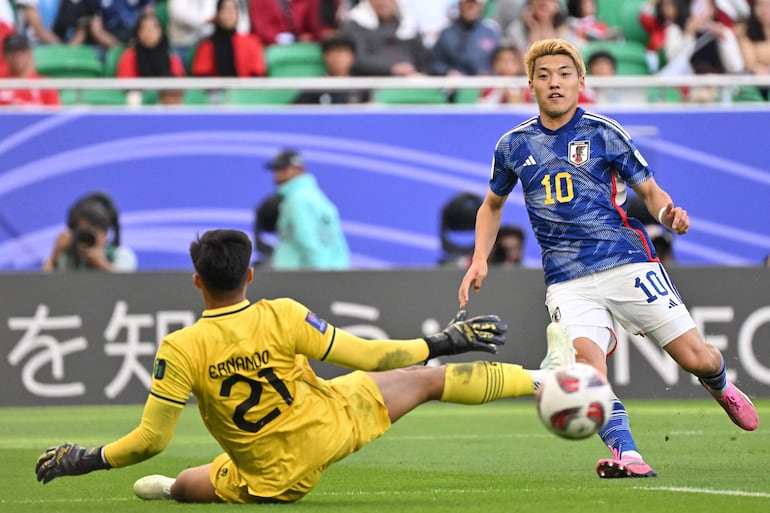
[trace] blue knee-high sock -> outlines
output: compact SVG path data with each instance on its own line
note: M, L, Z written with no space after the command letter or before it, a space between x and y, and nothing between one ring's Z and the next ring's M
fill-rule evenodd
M715 374L704 376L696 375L702 383L703 383L710 389L717 392L723 392L727 386L726 373L726 366L723 358L722 360L722 364L719 371Z
M613 402L613 410L607 425L598 433L605 444L619 456L624 452L631 451L638 452L630 428L627 411L619 399L615 398Z

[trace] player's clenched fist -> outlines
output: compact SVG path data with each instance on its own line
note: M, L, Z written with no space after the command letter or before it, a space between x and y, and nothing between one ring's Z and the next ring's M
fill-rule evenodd
M48 449L38 458L35 469L37 476L37 480L45 484L57 477L79 475L102 469L109 469L110 465L104 460L102 452L103 446L92 448L86 448L76 444L66 443L57 447L52 447Z

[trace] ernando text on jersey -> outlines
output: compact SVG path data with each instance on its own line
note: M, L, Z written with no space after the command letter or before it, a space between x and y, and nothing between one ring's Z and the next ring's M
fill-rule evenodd
M517 183L521 182L527 209L534 232L541 249L546 284L558 283L629 263L658 261L653 246L641 222L626 215L627 186L635 186L651 178L654 174L626 132L615 120L579 109L567 124L555 131L545 128L536 117L525 121L502 136L495 147L490 189L500 196L508 195Z

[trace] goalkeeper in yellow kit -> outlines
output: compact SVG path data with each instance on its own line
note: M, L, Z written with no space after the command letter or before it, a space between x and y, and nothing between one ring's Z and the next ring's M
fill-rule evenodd
M413 366L435 357L480 350L492 353L505 341L506 325L495 315L456 319L443 331L430 337L407 340L365 340L333 327L293 299L262 300L252 304L246 299L246 290L253 277L251 243L245 233L231 230L208 231L191 244L190 251L195 270L194 285L201 290L205 311L197 323L165 336L156 355L151 387L139 427L115 442L92 449L69 443L47 449L36 462L37 480L46 483L57 477L131 465L160 453L169 443L182 410L191 393L195 396L203 422L225 452L211 463L184 470L174 479L157 475L138 479L133 489L141 499L173 499L183 502L292 502L312 491L326 467L354 452L387 431L393 421L430 399L474 405L502 398L532 395L544 370L528 371L517 365L482 362L451 364L438 367ZM327 381L318 377L308 363L308 357L359 370Z

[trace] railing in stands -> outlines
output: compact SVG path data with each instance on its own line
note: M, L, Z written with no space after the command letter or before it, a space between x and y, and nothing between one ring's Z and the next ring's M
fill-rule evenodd
M442 77L422 76L408 78L386 77L363 77L335 78L331 77L305 78L134 78L126 79L98 78L4 79L0 81L0 89L53 89L82 91L89 90L121 90L125 91L192 90L216 91L239 90L301 90L305 91L403 89L439 88L446 90L516 87L527 87L526 77L512 79L503 77ZM732 103L734 92L743 87L770 88L770 76L742 75L710 75L664 76L647 75L643 76L587 77L586 85L596 91L615 90L621 93L622 103L648 103L650 99L649 90L667 88L715 88L717 103ZM770 102L765 101L757 104L770 109ZM227 95L221 95L222 103L226 104Z

